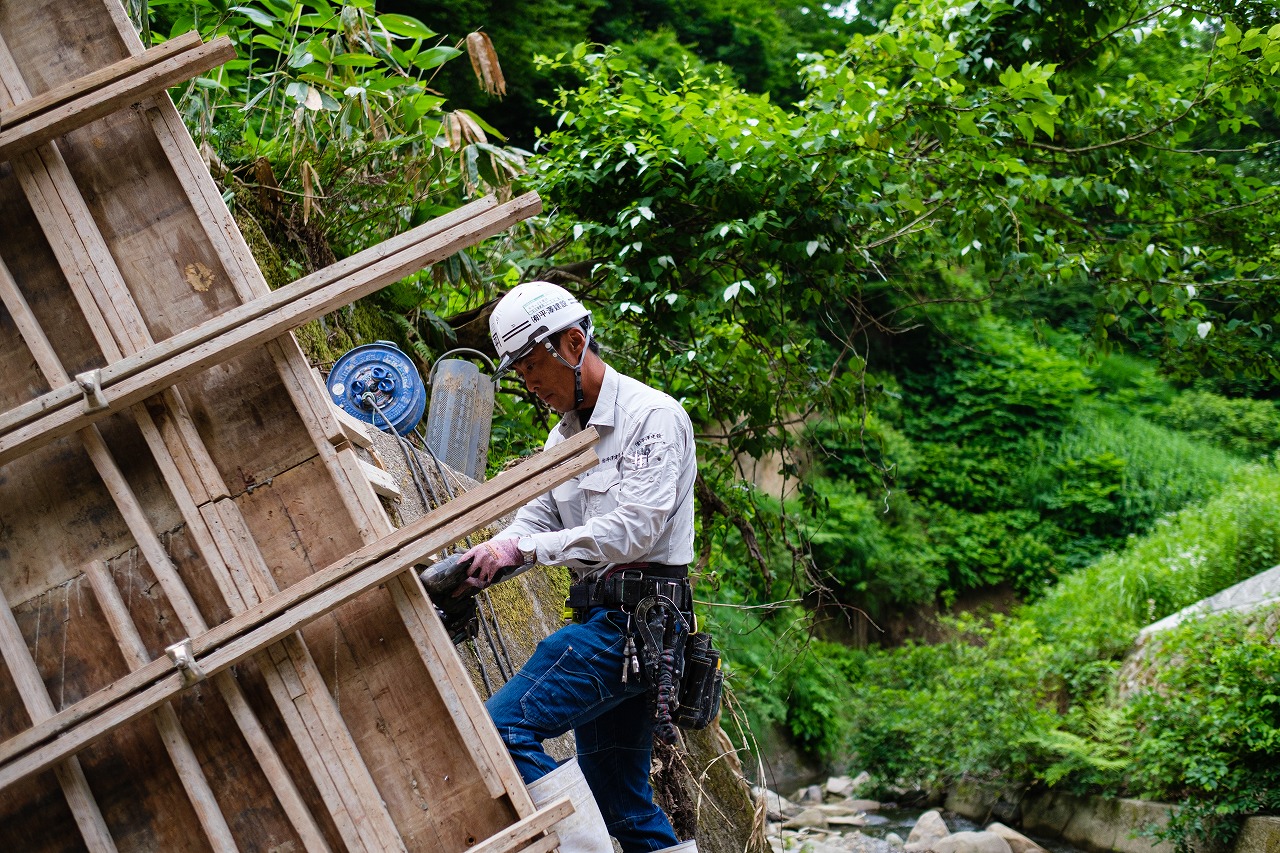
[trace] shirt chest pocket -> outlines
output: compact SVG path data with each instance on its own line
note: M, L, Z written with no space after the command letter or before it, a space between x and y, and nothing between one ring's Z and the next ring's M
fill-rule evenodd
M588 519L607 514L618 507L621 477L616 470L594 471L583 478L578 483L583 500L585 517Z

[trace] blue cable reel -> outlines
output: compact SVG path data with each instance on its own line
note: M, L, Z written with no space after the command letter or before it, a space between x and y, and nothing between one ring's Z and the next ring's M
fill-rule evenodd
M371 424L383 431L393 431L402 436L411 433L423 417L427 402L426 390L420 375L408 356L388 340L356 347L341 356L334 365L328 376L327 389L334 404L358 419Z

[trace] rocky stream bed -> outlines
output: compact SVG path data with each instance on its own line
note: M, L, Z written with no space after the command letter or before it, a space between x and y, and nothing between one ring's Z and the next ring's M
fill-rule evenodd
M1072 848L1058 844L1042 844L1000 823L991 823L980 829L964 819L953 816L944 817L938 810L925 811L902 809L892 804L856 797L855 793L865 780L841 775L802 789L787 798L767 789L757 788L754 792L757 797L764 796L767 823L766 836L773 853L951 853L1075 853Z

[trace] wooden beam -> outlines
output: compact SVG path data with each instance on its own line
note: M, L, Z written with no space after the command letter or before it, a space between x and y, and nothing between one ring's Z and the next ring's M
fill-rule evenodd
M599 439L594 429L590 429L465 493L407 527L352 554L191 641L198 668L211 676L266 648L324 614L387 581L548 490L599 463L591 447ZM0 789L48 767L183 690L182 677L155 661L0 745Z
M37 725L55 716L54 706L4 594L0 591L0 651L30 719ZM115 853L116 848L78 759L70 755L58 767L56 774L75 821L89 850L93 853Z
M487 196L295 281L267 295L239 306L152 346L118 360L103 368L104 387L161 363L176 353L207 342L231 329L260 317L303 295L310 294L343 278L356 275L376 263L412 247L497 206L496 199ZM0 414L0 437L41 416L78 402L84 397L78 384L70 383L56 388L34 400ZM107 323L99 318L104 329Z
M467 853L507 853L520 849L523 844L539 834L550 830L555 824L574 813L574 808L569 796L555 801L545 808L537 811L469 849Z
M204 631L207 626L157 536L151 531L141 508L94 425L81 432L85 447L145 556L189 634ZM214 682L308 853L328 853L329 848L273 744L247 702L238 681L225 672L215 676ZM169 748L180 777L184 779L196 811L218 850L235 850L235 845L172 709L164 703L155 712L163 740ZM66 382L66 372L4 263L0 259L0 297L45 377L52 383ZM151 663L106 568L96 561L85 571L132 671ZM174 463L156 426L141 404L133 409L136 419L163 470ZM245 604L234 587L221 582L229 570L212 562L216 549L212 543L198 544L233 611L244 610ZM184 514L199 543L200 517L192 509ZM181 475L168 471L170 483L183 481ZM183 408L174 402L169 407L175 413ZM75 758L59 766L59 775ZM183 489L174 489L175 497L181 498ZM42 717L54 714L51 706Z
M271 340L296 327L377 290L383 286L444 258L540 211L542 203L536 194L530 193L489 210L311 291L303 279L100 369L100 385L109 405L91 412L75 404L84 396L79 386L65 386L0 416L0 465L152 395L192 375Z
M164 60L192 49L202 43L200 35L196 32L188 32L151 48L138 56L131 56L66 83L57 86L39 95L28 98L0 111L0 130L7 130L22 122L54 108L60 104L124 79L137 72L153 66Z
M114 66L130 65L125 74L100 86L77 91L83 81L73 81L38 98L53 95L51 104L37 104L37 111L11 123L5 123L0 130L0 162L12 159L20 153L34 149L62 135L165 90L235 58L235 51L228 37L222 36L206 44L199 44L140 67L138 61L147 56L125 58ZM28 100L5 111L6 115L21 111ZM109 66L103 72L115 67Z
M155 724L211 846L217 851L236 851L238 847L190 742L185 733L171 704L165 702L154 711ZM147 649L132 620L127 607L107 566L101 560L93 560L85 571L104 616L128 666L133 670L145 665L150 659Z

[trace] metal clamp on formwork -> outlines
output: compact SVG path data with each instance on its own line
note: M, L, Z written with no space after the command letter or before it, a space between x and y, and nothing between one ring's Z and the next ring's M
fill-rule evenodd
M181 671L185 685L190 686L205 680L207 676L200 666L194 655L192 640L187 638L166 648L166 653L177 669Z
M103 392L101 381L101 369L97 369L78 374L75 378L84 395L85 412L94 412L108 407L109 403Z

